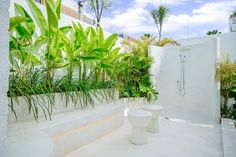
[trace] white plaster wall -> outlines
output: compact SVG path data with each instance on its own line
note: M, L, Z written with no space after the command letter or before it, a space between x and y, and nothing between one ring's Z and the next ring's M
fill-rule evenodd
M186 46L190 45L203 43L208 41L212 39L213 38L220 38L220 50L221 56L228 54L232 61L235 61L236 59L236 32L231 32L229 33L224 33L217 35L213 35L201 37L197 37L185 39L178 40L178 44L179 42L182 46Z
M215 80L215 66L217 58L217 52L216 39L212 38L200 43L192 42L192 45L187 45L184 50L182 46L176 47L162 47L150 46L149 50L149 54L154 58L154 63L151 69L151 74L155 76L153 82L159 93L158 104L162 105L166 110L166 111L185 112L196 115L203 118L211 120L219 121L220 117L219 92L219 87L217 90L217 84ZM185 71L185 82L186 80L185 88L186 96L180 96L177 81L180 80L180 68L181 64L180 61L179 54L183 54L186 56Z
M7 116L8 108L7 95L6 95L8 88L8 80L9 66L8 62L9 44L8 34L9 18L9 11L8 13L9 5L9 0L1 0L0 3L0 9L1 21L0 34L1 38L0 39L0 51L1 49L0 56L0 155L1 157L1 153L4 148L4 145L3 145L5 137L6 137L7 123Z
M231 61L235 61L236 59L236 32L230 32L232 33L221 34L219 35L221 42L220 40L221 44L221 49L220 47L221 51L220 49L221 52L221 56L226 55L224 54L228 54L231 60Z

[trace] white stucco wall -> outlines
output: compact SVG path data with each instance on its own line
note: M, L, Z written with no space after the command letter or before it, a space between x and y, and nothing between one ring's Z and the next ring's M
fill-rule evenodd
M225 54L229 55L229 56L231 60L231 61L235 61L236 59L236 32L233 32L229 33L221 34L219 35L221 42L221 56L225 55Z
M232 61L235 61L236 59L236 32L232 32L228 33L224 33L216 35L213 35L201 37L197 37L185 39L178 40L178 44L179 42L182 46L186 46L194 44L198 44L206 42L212 39L213 38L219 37L220 39L220 50L221 56L225 56L223 55L228 54Z
M9 18L9 11L8 13L9 5L9 0L1 0L0 3L1 26L0 29L0 54L0 155L1 157L1 153L4 148L3 144L6 136L7 124L7 117L8 105L7 99L8 81L9 66L8 62L9 44L8 34Z
M215 66L217 59L217 40L213 38L200 43L192 42L192 45L188 44L184 49L182 46L176 47L162 47L150 46L149 53L154 59L154 63L151 69L151 73L155 76L154 83L159 93L158 104L162 105L166 110L173 110L177 112L187 112L209 120L219 121L220 117L219 92L219 88L217 88L217 83L215 80ZM181 96L179 92L177 80L178 82L180 79L180 74L181 64L179 55L181 54L186 56L185 69L185 95Z

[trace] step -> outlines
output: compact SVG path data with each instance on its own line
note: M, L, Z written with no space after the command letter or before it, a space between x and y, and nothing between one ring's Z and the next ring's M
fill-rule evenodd
M20 130L8 132L8 134L5 143L5 148L3 152L3 157L54 157L54 153L53 148L54 148L52 139L49 135L42 131L35 129L31 129L27 130Z
M94 108L90 108L83 110L77 110L68 112L60 113L53 115L53 120L49 121L43 119L40 119L38 123L34 121L24 121L14 122L10 123L9 127L9 131L15 132L15 130L20 130L25 133L28 130L34 130L42 132L48 136L53 143L53 149L54 153L53 153L55 157L59 157L95 140L100 137L105 135L114 130L122 126L123 122L124 114L124 105L123 101L115 101L117 102L103 103L95 104ZM19 139L21 143L28 142L23 139ZM20 149L31 149L31 145L27 147ZM37 135L35 132L35 139L37 139ZM23 156L26 157L32 157L30 156ZM47 142L49 142L45 141L45 146Z
M234 120L233 120L222 118L222 125L221 123L222 129L222 135L223 145L224 157L236 157L236 128L234 123L236 123L236 121Z

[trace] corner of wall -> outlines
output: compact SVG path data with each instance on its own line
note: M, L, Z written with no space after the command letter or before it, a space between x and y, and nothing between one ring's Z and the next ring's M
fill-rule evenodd
M9 61L8 57L9 51L9 37L8 33L9 21L9 14L10 0L3 0L5 1L1 1L0 9L1 21L0 34L1 38L0 39L0 51L1 49L0 58L0 105L0 152L1 154L3 152L4 148L4 141L6 137L7 125L7 116L8 110L7 93L8 87L9 67Z

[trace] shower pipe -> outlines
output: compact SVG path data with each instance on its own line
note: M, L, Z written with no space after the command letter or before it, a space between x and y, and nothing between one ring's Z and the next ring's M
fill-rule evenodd
M181 80L177 81L178 85L179 93L181 96L185 96L185 60L186 56L182 54L179 54L180 62L181 62L180 73L180 79Z

